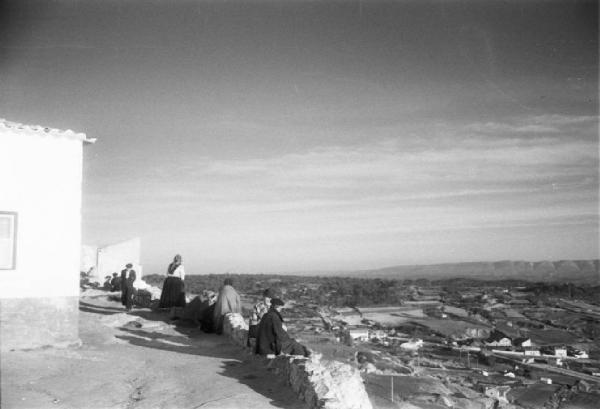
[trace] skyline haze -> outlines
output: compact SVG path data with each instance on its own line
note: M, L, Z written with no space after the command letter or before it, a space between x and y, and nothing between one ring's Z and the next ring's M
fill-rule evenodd
M188 273L277 272L372 269L395 265L431 264L469 261L599 259L598 5L595 1L478 2L400 1L381 2L155 1L42 2L30 1L4 2L0 7L0 118L84 132L97 143L84 149L83 243L101 245L141 236L144 274L163 273L175 254L182 254Z

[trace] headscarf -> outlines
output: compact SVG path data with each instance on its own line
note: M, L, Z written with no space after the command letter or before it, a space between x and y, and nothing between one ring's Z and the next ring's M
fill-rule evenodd
M177 254L178 255L175 255L173 262L169 265L168 270L168 274L171 274L181 265L182 259L181 255Z

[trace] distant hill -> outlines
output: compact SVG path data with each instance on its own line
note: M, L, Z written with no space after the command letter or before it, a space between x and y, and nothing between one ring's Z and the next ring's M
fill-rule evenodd
M535 282L568 282L584 284L600 285L600 260L562 260L560 261L540 261L536 262L520 261L475 262L426 265L396 266L372 270L351 271L335 273L335 275L354 277L394 279L422 279L434 280L454 278L465 278L481 280L498 280L517 279Z

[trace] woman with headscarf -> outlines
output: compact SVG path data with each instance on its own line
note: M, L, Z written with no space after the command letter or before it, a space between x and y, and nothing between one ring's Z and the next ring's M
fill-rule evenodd
M239 295L233 287L233 281L230 277L224 280L224 284L219 293L215 306L213 319L215 331L217 334L221 334L223 330L223 323L224 315L228 313L242 313L241 302Z
M159 308L184 307L186 303L184 287L185 271L182 262L182 258L180 255L176 255L172 263L168 266L166 278L163 285L161 296L159 304Z

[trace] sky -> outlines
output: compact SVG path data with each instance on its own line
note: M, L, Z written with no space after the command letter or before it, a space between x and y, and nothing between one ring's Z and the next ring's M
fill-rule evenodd
M163 273L174 254L182 254L187 274L358 270L400 265L473 261L599 259L598 6L596 1L147 1L26 1L0 2L0 118L83 132L98 142L84 147L82 233L85 244L103 245L141 236L144 273Z

